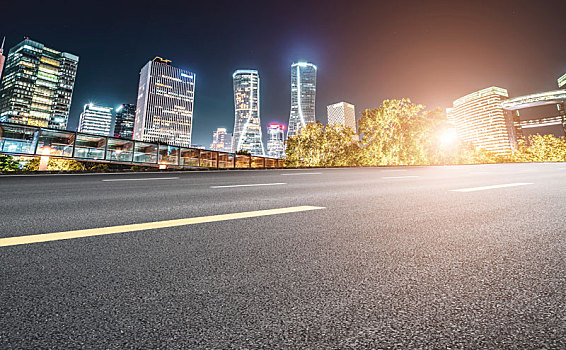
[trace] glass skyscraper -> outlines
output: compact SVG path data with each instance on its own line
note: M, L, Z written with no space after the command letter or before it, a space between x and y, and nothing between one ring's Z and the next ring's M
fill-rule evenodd
M132 139L133 135L134 121L135 123L136 105L134 104L124 104L117 108L116 113L115 125L114 132L114 136L119 138Z
M258 71L254 70L238 70L233 73L233 80L235 115L233 139L232 151L236 152L241 150L250 152L253 155L265 155L260 122L260 81Z
M157 57L145 65L140 72L136 114L134 126L134 139L139 141L162 142L171 145L186 147L191 145L192 124L193 114L195 84L196 78L195 74L185 70L171 66L171 61Z
M111 136L112 120L112 114L113 108L95 105L91 103L85 105L83 111L80 116L79 125L77 131L80 132L93 134L107 136Z
M51 49L38 42L27 38L9 50L0 91L0 121L17 123L53 128L66 129L76 74L79 58L72 54Z
M294 136L299 129L310 123L315 123L315 108L316 86L317 66L311 63L305 62L298 62L291 65L291 107L289 120L287 137Z

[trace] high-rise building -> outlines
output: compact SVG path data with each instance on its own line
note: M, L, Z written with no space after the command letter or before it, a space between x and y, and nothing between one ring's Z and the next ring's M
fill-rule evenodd
M328 125L338 124L353 129L354 132L356 132L355 106L346 102L340 102L327 106L327 111Z
M114 137L116 137L128 139L132 139L135 119L136 109L136 104L123 104L116 109L115 125L114 132Z
M0 93L0 121L4 121L46 127L66 129L79 58L72 54L51 49L38 42L27 38L9 50Z
M5 60L5 57L3 53L4 49L5 40L5 36L0 47L0 84L1 86L1 81L3 68Z
M112 114L113 108L95 105L91 103L84 105L83 111L80 116L79 125L77 131L80 132L100 135L107 136L111 136L112 122Z
M566 89L566 74L563 75L557 79L557 81L559 89Z
M310 123L315 123L315 108L316 86L317 66L311 63L305 62L298 62L291 65L291 107L289 120L287 137L294 136L299 129Z
M232 135L227 132L226 128L217 128L217 130L213 132L213 140L210 146L210 149L213 150L225 152L231 152Z
M285 126L281 124L277 123L270 123L267 129L268 133L267 150L267 157L281 158L283 156L285 149L285 141L284 134Z
M233 73L233 82L235 110L234 133L232 144L232 151L236 152L241 150L248 151L253 155L265 155L260 122L260 78L257 70L238 70Z
M178 146L189 147L191 143L194 97L196 77L194 73L172 66L171 61L156 57L142 68L140 74L136 114L134 126L134 140L160 142Z
M469 94L458 99L453 102L453 108L447 109L448 120L455 126L458 136L462 141L470 143L478 148L484 149L492 153L500 155L510 154L515 145L515 141L513 126L513 121L506 120L503 107L502 102L508 99L508 94L507 90L499 87L490 87L485 89Z

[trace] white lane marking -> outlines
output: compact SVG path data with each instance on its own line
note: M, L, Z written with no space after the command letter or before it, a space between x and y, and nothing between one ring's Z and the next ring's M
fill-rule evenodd
M486 190L502 188L512 187L528 185L532 185L534 183L507 183L509 184L505 184L486 186L470 188L465 188L461 189L451 190L449 191L458 192L470 192Z
M417 178L420 176L390 176L388 177L382 177L382 179L400 179L413 178Z
M222 185L210 186L211 189L226 188L245 187L265 186L272 186L281 185L285 185L288 183L261 183L259 184L250 184L230 185Z
M290 176L307 175L314 175L323 174L320 172L308 172L306 173L290 173L280 174L283 176Z
M107 182L128 181L140 181L159 180L170 180L179 179L179 177L165 177L161 178L133 178L113 179L105 179L100 181Z
M262 210L234 213L170 220L137 224L131 224L79 230L58 232L52 233L0 238L0 247L4 247L44 242L105 235L117 234L121 233L156 229L222 221L241 219L282 214L323 209L326 207L308 206L297 206L290 207Z

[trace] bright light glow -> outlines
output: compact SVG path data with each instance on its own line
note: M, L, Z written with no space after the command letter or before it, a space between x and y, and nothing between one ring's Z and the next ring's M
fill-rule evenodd
M120 106L116 108L116 112L120 112L123 108L123 105L120 105Z
M452 145L456 142L458 138L457 133L455 129L451 128L446 130L441 134L439 138L440 142L443 147L447 147Z

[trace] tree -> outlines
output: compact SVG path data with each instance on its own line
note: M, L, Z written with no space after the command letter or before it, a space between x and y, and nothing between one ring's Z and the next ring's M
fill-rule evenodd
M363 164L372 166L381 165L404 165L429 164L430 149L434 146L430 143L435 139L434 134L445 119L439 111L425 112L423 105L414 104L408 99L400 100L385 100L380 107L371 110L367 109L362 112L362 117L359 122L359 131L362 136Z
M13 157L5 155L0 155L0 171L15 171L19 170L19 162L15 161Z
M535 134L519 140L517 149L513 157L513 161L526 162L561 162L566 161L566 138L562 137L558 138L552 135L545 135Z
M65 159L51 158L48 163L47 168L48 171L80 171L84 170L83 164L77 161L69 159ZM23 170L30 171L39 171L40 158L34 158L28 162Z
M236 153L236 155L245 155L250 156L252 155L251 152L250 152L246 150L238 150Z

